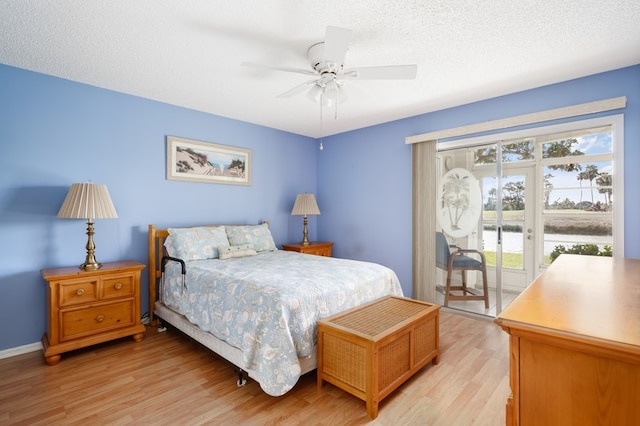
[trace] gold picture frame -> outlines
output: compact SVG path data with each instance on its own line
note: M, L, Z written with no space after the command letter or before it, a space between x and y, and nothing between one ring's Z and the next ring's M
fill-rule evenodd
M173 136L167 136L167 179L196 182L241 185L251 185L251 169L252 163L251 150L242 148L206 142Z

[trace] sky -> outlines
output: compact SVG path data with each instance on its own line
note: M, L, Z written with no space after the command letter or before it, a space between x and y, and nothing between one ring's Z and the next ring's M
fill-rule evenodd
M574 202L587 201L591 201L591 191L589 187L590 182L585 180L581 182L577 179L578 171L569 172L561 170L552 170L545 166L543 173L544 175L549 174L553 175L551 181L553 188L549 200L551 205L556 201L568 198ZM571 148L583 152L585 156L578 156L574 157L579 163L584 171L589 164L597 166L599 172L613 173L612 161L588 161L587 156L591 155L612 153L612 137L611 132L607 132L577 137L578 143ZM485 203L492 188L496 188L496 179L484 179L483 194ZM597 191L597 188L593 189L593 202L605 202L605 196ZM506 183L522 180L522 176L507 176L503 178L503 188ZM593 184L596 188L597 186L594 179Z

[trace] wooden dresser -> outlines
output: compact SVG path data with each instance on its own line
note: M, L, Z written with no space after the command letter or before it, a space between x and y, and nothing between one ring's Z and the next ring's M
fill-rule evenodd
M637 425L640 418L640 259L628 259L574 255L562 255L494 320L510 335L510 382L512 393L507 402L507 425Z
M62 353L114 339L132 335L136 341L143 340L146 327L140 323L140 274L145 265L132 261L104 263L100 269L91 271L82 270L77 267L70 267L46 269L41 271L43 277L47 282L47 294L48 322L47 331L42 338L45 360L48 365L58 364Z
M289 244L282 244L283 250L300 252L301 253L317 255L329 257L333 256L332 255L332 250L333 242L312 242L308 245L302 245L301 243Z

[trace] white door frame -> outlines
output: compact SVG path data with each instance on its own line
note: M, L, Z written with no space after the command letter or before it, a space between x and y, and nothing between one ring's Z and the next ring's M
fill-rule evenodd
M520 292L533 280L535 272L535 256L536 250L535 239L536 235L535 228L536 199L535 176L535 165L530 162L525 165L521 165L511 164L506 167L503 163L503 169L502 176L506 177L511 176L523 176L525 179L525 204L524 219L522 223L523 229L523 264L521 269L502 268L502 279L501 286L503 291ZM493 265L488 268L488 274L489 288L497 289L497 274L499 273ZM475 170L474 173L479 180L485 177L491 177L496 175L488 171L482 171ZM478 226L481 233L482 231L482 226Z

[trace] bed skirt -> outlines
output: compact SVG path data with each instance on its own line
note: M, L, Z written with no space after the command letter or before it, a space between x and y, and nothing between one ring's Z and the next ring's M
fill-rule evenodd
M155 307L154 314L206 347L235 366L246 372L248 376L259 383L259 381L256 377L254 370L249 369L242 367L242 354L240 350L215 337L214 335L208 332L202 331L199 327L192 323L182 315L170 309L160 302L156 302ZM317 368L317 351L313 351L312 355L308 357L299 359L301 371L301 376Z

